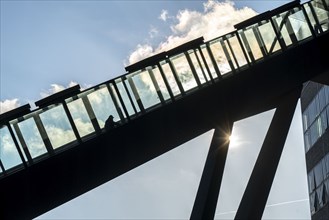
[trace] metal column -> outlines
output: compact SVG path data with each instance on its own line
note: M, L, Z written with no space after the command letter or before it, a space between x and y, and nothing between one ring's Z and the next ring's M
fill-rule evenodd
M277 108L273 117L265 138L260 152L248 183L236 214L235 219L261 219L272 184L286 139L298 100L300 96L301 89L298 89L283 97L282 101Z
M213 220L215 214L219 192L222 180L224 169L226 159L228 150L229 142L229 138L233 126L233 122L226 119L221 122L220 126L216 127L213 136L205 164L200 183L194 204L190 219L193 220Z

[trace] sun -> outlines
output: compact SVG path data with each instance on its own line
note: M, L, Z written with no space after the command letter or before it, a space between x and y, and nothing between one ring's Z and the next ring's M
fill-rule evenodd
M229 147L238 147L240 144L239 139L237 135L231 135L228 137L229 143Z

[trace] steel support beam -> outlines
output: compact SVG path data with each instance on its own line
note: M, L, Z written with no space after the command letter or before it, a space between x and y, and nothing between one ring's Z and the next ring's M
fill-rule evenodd
M265 138L260 152L248 183L236 214L235 219L261 219L266 203L280 159L289 130L296 106L302 89L297 89L284 97L276 110Z
M231 120L225 119L215 129L204 168L200 183L194 204L190 219L193 220L213 220L215 214L219 192L222 180L223 173L228 150L229 142L229 138L233 126L233 122Z

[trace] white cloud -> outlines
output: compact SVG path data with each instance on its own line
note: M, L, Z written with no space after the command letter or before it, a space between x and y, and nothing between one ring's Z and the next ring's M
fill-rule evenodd
M171 24L171 32L167 39L154 47L148 44L138 45L135 51L132 52L129 57L129 65L154 54L170 49L186 42L202 36L207 40L217 37L234 30L234 25L257 14L253 9L246 7L239 9L235 8L234 3L229 1L225 2L221 2L210 0L204 4L204 11L202 12L185 9L178 12L176 16L175 23ZM163 20L168 18L168 11L163 10L159 18Z
M6 112L14 109L20 106L21 106L20 102L18 98L13 98L15 99L7 99L3 101L0 101L0 114L2 114ZM72 87L78 84L77 82L72 81L66 86L65 86L57 84L51 84L51 88L47 90L40 93L40 96L43 98L63 90L67 88ZM93 85L86 84L82 86L81 85L81 90L83 90L88 88L92 86ZM33 103L33 101L28 101L31 103Z
M0 114L1 114L16 108L20 106L19 100L16 98L14 99L10 99L12 100L7 99L3 101L0 101Z
M161 20L166 21L168 18L168 11L166 10L162 10L160 15L159 18Z
M46 125L45 128L47 132L49 138L52 144L53 148L57 148L62 146L76 139L76 138L72 130L70 129L68 129L66 130L60 127L57 127L53 125ZM59 120L61 120L60 118Z
M129 59L129 64L131 64L143 59L150 56L154 53L152 46L151 46L147 44L142 44L144 45L138 44L136 50L130 54Z
M66 87L62 85L56 84L51 84L51 88L46 91L41 92L40 95L43 99L44 98L48 96L61 91L67 88L77 85L78 83L71 81Z

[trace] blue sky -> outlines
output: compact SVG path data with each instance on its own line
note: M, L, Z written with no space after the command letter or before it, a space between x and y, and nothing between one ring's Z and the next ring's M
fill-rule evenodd
M48 90L51 84L68 85L71 80L82 84L93 85L106 80L124 72L124 66L129 56L139 44L157 45L167 37L172 35L171 26L177 22L176 16L180 10L186 10L203 12L203 1L73 1L5 1L1 0L1 100L19 98L22 105L27 101L38 99L41 91ZM241 8L247 5L259 12L273 8L287 1L268 1L260 3L256 1L237 1L236 6ZM158 19L164 9L171 18L166 21ZM157 30L154 36L150 36L151 30Z
M173 45L195 35L212 36L215 29L218 36L229 31L242 15L248 16L270 10L289 1L235 1L233 13L229 13L227 4L222 4L218 1L211 2L203 1L5 1L1 0L1 21L0 94L1 108L6 109L38 100L43 96L68 86L73 82L78 83L83 87L94 85L124 73L124 66L130 62L158 51L162 48ZM209 132L150 162L102 186L95 190L40 217L44 219L73 218L150 218L187 218L191 209L207 151L211 138L212 131ZM296 119L284 152L284 161L280 162L280 171L277 175L268 203L269 207L264 214L267 218L309 218L307 195L306 176L300 117L300 109L297 109ZM240 140L240 145L230 151L217 213L228 213L216 215L216 218L231 218L241 196L253 163L263 138L259 131L268 125L272 112L236 123L235 130ZM243 177L232 175L239 166L244 168ZM199 27L200 21L205 22L196 32L192 27ZM246 148L251 157L244 157Z

